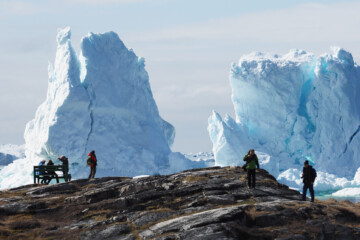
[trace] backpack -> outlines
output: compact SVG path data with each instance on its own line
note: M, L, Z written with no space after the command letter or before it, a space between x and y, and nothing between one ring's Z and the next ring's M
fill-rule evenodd
M317 176L317 173L315 169L313 167L312 170L312 176L313 182Z
M88 166L92 165L93 161L92 163L92 157L90 156L88 156L87 161L87 165L90 165Z

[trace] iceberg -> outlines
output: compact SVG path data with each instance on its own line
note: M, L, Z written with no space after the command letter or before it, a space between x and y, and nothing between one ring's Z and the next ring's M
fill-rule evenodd
M150 88L149 77L145 69L145 60L137 56L132 49L128 49L115 32L110 32L99 34L90 33L81 40L81 53L77 55L71 44L71 32L69 26L59 31L57 37L57 50L54 65L49 65L49 80L46 100L37 109L34 119L27 124L24 135L26 157L15 161L4 168L0 172L0 188L13 187L33 182L32 176L33 166L38 164L41 159L52 159L57 164L61 163L56 159L61 155L65 155L69 158L71 175L75 178L84 178L88 176L90 170L86 166L86 159L88 152L95 149L98 160L96 177L109 176L133 176L174 172L194 167L205 166L200 162L194 163L181 154L172 152L171 148L175 135L175 129L171 124L161 118Z
M25 152L24 154L25 148L25 146L23 145L6 144L2 144L1 146L0 144L0 166L8 165L9 164L13 162L13 161L17 159L24 158L25 156Z
M354 176L360 164L360 151L358 147L360 142L360 92L360 67L356 65L351 54L342 48L334 47L331 54L325 54L318 57L311 53L301 50L291 50L288 54L282 55L256 52L243 56L237 64L233 63L230 74L230 83L232 90L232 100L235 111L235 120L228 116L223 119L214 110L208 121L208 130L213 146L216 165L243 165L242 157L251 147L269 157L268 161L262 166L284 183L299 187L301 180L299 174L305 160L309 160L319 173L316 187L321 190L345 187ZM333 179L329 182L325 182L326 178Z
M332 196L337 197L356 197L360 198L360 188L345 188L343 189L338 191L334 193L332 193Z

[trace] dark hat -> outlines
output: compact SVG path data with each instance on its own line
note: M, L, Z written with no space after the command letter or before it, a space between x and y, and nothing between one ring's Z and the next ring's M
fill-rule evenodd
M60 157L58 157L59 160L67 158L63 155Z
M308 165L309 163L309 161L307 159L304 163L304 165Z

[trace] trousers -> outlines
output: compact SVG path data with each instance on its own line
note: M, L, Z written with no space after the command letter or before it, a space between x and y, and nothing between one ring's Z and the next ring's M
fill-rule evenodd
M306 199L307 188L308 189L309 189L311 197L311 201L314 202L314 195L313 184L309 183L304 183L303 188L302 196L302 200L305 201Z
M91 179L89 178L94 178L96 173L96 166L92 166L94 167L91 167L90 173L88 178Z
M248 169L247 171L248 183L248 187L251 188L255 188L256 180L255 173L255 169Z

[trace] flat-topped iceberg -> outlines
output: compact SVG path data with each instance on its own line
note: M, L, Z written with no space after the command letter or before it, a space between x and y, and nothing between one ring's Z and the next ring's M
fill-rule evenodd
M228 116L223 119L215 111L209 118L208 129L213 146L216 163L220 165L243 165L242 157L251 148L267 154L270 158L263 166L276 176L286 171L286 183L300 181L300 173L295 170L301 171L304 161L308 159L318 172L325 174L332 174L335 178L352 180L360 164L360 72L360 67L355 64L352 55L348 52L340 48L333 48L333 54L326 54L319 57L301 50L293 50L282 56L275 54L254 53L241 57L239 64L233 64L230 75L230 82L232 90L232 100L235 111L235 120Z

